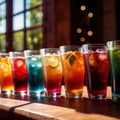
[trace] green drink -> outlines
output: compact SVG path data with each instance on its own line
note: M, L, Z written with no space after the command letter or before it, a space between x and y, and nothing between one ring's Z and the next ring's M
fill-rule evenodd
M112 96L114 101L119 101L120 99L120 42L118 41L109 41L111 42L107 42L108 50L109 65L110 67L110 76L112 91Z

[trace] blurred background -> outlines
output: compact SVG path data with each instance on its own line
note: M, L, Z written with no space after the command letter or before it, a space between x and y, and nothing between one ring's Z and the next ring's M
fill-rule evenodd
M110 40L120 39L120 9L119 4L120 6L120 0L0 0L0 52L18 51L22 51L26 49L39 49L43 47L58 47L62 45L71 44L76 44L81 45L87 43L105 43Z

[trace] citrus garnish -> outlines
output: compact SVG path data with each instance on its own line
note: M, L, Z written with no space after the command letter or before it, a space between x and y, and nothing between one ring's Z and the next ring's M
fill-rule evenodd
M76 52L73 52L73 54L77 60L80 56L80 53L78 51L74 51Z
M73 55L71 55L69 59L70 66L71 65L73 65L76 59L77 58Z
M57 57L50 57L48 63L50 67L54 68L58 66L59 65L59 61Z
M71 57L72 52L66 52L68 53L64 54L64 57L65 59L69 59L70 55Z
M89 57L89 64L94 67L96 67L98 64L95 58L95 55L93 54L92 53Z

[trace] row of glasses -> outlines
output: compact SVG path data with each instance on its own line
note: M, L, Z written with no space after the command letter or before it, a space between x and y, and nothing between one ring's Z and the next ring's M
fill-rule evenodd
M16 96L17 95L21 95L29 93L30 96L42 95L46 94L47 97L60 97L61 93L62 74L62 68L61 61L60 52L58 48L44 48L46 49L36 50L24 50L24 52L9 52L9 55L8 53L1 53L2 55L0 55L0 77L1 91L2 93L14 92ZM11 79L7 77L3 76L3 71L5 75L8 71L8 66L7 67L7 69L3 69L3 61L7 62L6 65L9 61L10 73ZM10 86L6 88L7 89L3 88L3 83L6 87L9 82L11 82L12 89ZM5 54L5 57L2 56Z
M64 76L64 78L67 98L78 98L82 96L84 76L84 68L83 55L78 52L78 50L79 46L71 46L67 45L69 46L61 46L61 48L44 48L39 50L41 51L35 50L26 50L23 52L9 52L9 56L11 63L11 68L12 66L11 73L11 77L13 73L13 80L10 80L14 82L14 92L19 95L23 93L27 93L28 88L29 90L29 94L32 95L39 94L43 94L45 89L46 96L49 97L59 97L61 94L61 90L62 80ZM62 54L62 63L61 61L60 50ZM62 66L63 64L63 68L62 70ZM63 72L64 70L64 74L63 76ZM43 82L43 78L44 76L44 80ZM12 90L10 89L8 90L10 91ZM3 79L2 82L4 81Z
M117 101L118 100L120 99L120 89L119 84L120 86L119 78L120 66L119 62L120 62L119 58L120 54L119 52L120 48L120 42L118 41L109 41L108 43L107 41L107 46L102 44L85 44L80 47L81 46L75 45L70 45L60 46L60 48L43 48L39 50L26 50L23 52L9 52L10 62L7 55L4 56L0 55L0 71L1 77L0 75L1 88L2 92L7 90L2 86L7 85L10 83L12 87L8 90L12 91L13 91L13 82L14 84L14 90L16 94L21 92L25 92L26 93L29 87L29 91L30 95L43 94L44 94L44 90L47 97L60 97L61 93L62 78L64 81L66 97L67 98L81 98L83 92L84 80L86 80L86 82L88 93L88 97L91 99L104 99L106 98L106 94L108 81L108 74L110 74L111 83L113 100ZM9 62L9 65L11 60L12 71L11 69L9 70L13 72L13 77L11 74L11 81L9 77L9 79L7 83L7 80L2 80L3 78L7 79L8 77L5 78L6 75L8 71L8 67L6 72L5 72L5 76L2 72L6 70L2 68L6 66L6 65L2 64L4 63L8 65Z
M45 48L38 50L26 50L23 52L10 52L9 55L11 63L13 76L14 86L14 92L19 95L22 93L27 93L28 88L29 90L29 94L32 95L40 94L44 94L44 89L47 96L48 97L60 97L61 93L62 77L64 80L66 98L81 98L82 96L85 76L86 74L86 78L89 97L92 99L95 98L101 99L105 98L106 94L107 78L108 72L108 61L107 56L105 50L105 46L99 45L90 45L85 45L81 47L77 45L67 45L65 46L60 46L60 48Z

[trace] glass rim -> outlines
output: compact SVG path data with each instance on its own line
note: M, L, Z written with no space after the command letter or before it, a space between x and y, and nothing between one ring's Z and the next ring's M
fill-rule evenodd
M6 52L2 53L1 51L0 56L9 55L9 53L8 52L4 53Z
M118 40L113 40L105 42L107 43L107 46L116 45L116 44L120 45L120 41Z
M54 54L60 54L60 49L58 48L41 48L40 51L40 55L42 56L48 53L52 54L56 53Z
M119 43L120 41L120 40L109 40L111 41L107 41L107 43Z
M40 51L38 50L24 50L24 56L31 56L36 55L34 56L39 55L40 55Z
M82 47L85 46L106 46L106 44L98 43L90 43L88 44L83 44Z
M82 48L81 52L84 53L82 54L88 53L89 50L97 51L96 50L98 51L99 49L101 51L102 50L106 52L107 51L107 47L106 44L97 43L94 43L90 44L86 44L82 45L81 49Z
M115 47L117 47L117 50L119 48L120 50L120 41L116 40L112 40L114 41L109 41L107 42L107 46L108 50L111 50Z
M10 57L24 57L24 52L20 51L10 51L9 54Z
M59 47L60 49L65 48L70 48L71 47L75 48L79 48L83 45L63 45Z
M54 48L40 48L40 50L58 50L60 49L56 47Z

